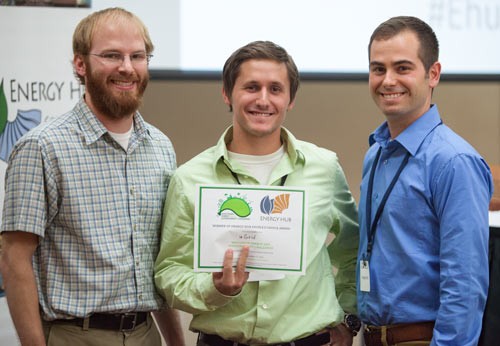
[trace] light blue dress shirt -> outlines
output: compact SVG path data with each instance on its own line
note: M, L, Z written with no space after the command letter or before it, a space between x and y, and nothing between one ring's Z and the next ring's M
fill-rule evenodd
M488 206L493 190L492 180L489 168L483 159L467 142L442 123L436 106L432 106L428 111L392 141L386 122L370 136L370 147L364 161L359 208L360 240L358 259L358 279L360 262L367 250L367 219L366 212L367 186L372 165L377 151L381 147L381 155L375 172L372 197L372 219L386 190L406 153L410 153L409 161L391 192L376 228L372 253L369 260L371 292L361 292L358 281L358 310L363 321L372 325L382 325L428 321L436 321L432 345L476 345L480 332L488 285Z

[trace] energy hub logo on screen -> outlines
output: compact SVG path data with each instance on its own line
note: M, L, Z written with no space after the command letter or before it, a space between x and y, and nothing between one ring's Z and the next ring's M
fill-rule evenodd
M36 126L41 123L41 111L38 109L34 109L26 111L18 110L15 120L11 122L8 121L8 107L3 85L3 78L0 84L0 160L7 162L10 153L14 145L20 137Z

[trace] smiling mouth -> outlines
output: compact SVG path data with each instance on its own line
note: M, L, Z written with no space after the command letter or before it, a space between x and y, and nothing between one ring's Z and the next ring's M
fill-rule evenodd
M113 84L124 87L129 87L131 86L136 82L132 81L128 81L112 80Z
M385 99L395 99L400 97L404 95L406 93L381 93L381 96Z
M268 113L254 112L250 112L250 114L254 116L265 117L269 117L273 115L273 113Z

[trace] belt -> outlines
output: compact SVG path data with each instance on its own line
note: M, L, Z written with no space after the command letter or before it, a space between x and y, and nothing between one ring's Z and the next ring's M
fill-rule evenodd
M402 342L417 341L431 341L433 334L434 322L419 322L421 323L398 324L383 326L373 326L367 325L364 334L364 338L366 346L384 346L384 340L386 345L394 345Z
M85 329L92 328L109 330L122 331L122 332L133 331L138 326L146 321L149 314L149 312L128 312L130 313L115 314L95 313L86 318L61 319L50 321L48 323L65 323L79 326Z
M270 345L277 346L319 346L330 343L330 333L327 331L319 334L314 334L307 337L288 342L275 344ZM201 332L199 334L199 340L203 341L206 344L212 346L250 346L248 345L224 339L217 335L206 334Z

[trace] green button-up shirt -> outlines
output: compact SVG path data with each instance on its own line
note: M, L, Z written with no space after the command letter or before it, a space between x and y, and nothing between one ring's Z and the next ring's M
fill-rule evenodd
M253 345L286 342L307 336L318 331L341 322L345 311L351 312L355 311L355 276L356 258L359 238L356 206L335 153L307 142L296 140L290 132L282 128L282 138L287 152L272 173L269 181L278 186L282 177L287 175L286 186L306 187L308 191L308 229L306 271L304 276L286 275L284 279L272 281L247 282L238 296L226 296L218 292L215 287L210 273L197 273L193 272L194 232L194 209L196 184L236 184L230 170L237 174L241 184L259 184L238 162L229 160L226 144L232 139L232 128L228 128L215 147L208 149L180 167L176 172L169 187L164 213L160 252L155 267L155 281L160 293L164 295L169 305L193 314L190 330L216 334L226 339ZM335 234L334 240L327 246L328 233ZM332 270L332 263L338 270L335 276Z

